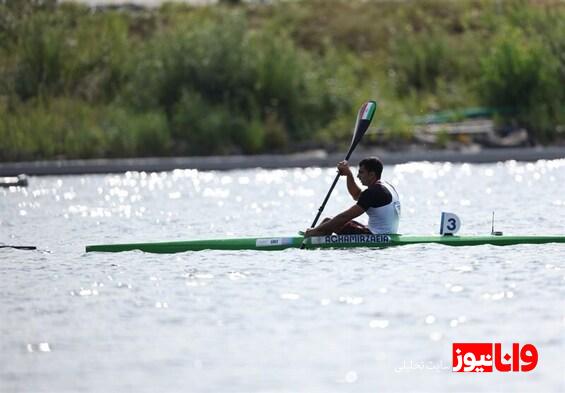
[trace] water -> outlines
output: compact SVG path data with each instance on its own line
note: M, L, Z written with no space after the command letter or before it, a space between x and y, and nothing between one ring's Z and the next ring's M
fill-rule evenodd
M368 391L565 391L562 356L564 348L564 244L451 248L435 245L420 245L380 250L367 249L265 252L255 251L211 251L161 255L132 252L116 254L84 253L85 244L248 236L292 235L310 224L336 170L311 168L268 171L259 169L224 172L173 171L165 173L31 178L29 188L0 190L0 243L38 245L39 251L0 250L0 392L136 392ZM385 168L385 177L396 185L403 203L402 233L428 234L438 231L440 211L454 211L462 218L464 234L489 234L492 210L496 211L496 229L509 234L565 234L565 159L528 164L511 162L488 165L414 163ZM537 347L540 361L531 373L460 374L450 372L452 342L532 343ZM341 181L325 210L330 215L352 204Z

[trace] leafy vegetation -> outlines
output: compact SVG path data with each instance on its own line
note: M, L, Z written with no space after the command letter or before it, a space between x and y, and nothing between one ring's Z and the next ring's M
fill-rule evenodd
M396 2L372 2L333 0L278 2L269 5L226 1L214 6L197 7L175 4L142 10L98 9L50 0L6 0L0 3L0 160L27 160L60 157L78 158L286 152L314 146L331 148L348 143L352 119L358 106L369 97L379 100L379 114L374 127L384 131L367 139L380 143L401 143L411 138L411 119L430 112L478 106L500 108L499 121L516 123L528 129L532 142L550 143L560 136L556 131L565 121L565 4L549 0L518 0L499 2L483 0Z

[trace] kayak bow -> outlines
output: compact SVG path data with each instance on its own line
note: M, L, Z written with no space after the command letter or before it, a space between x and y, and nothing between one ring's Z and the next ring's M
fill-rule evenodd
M303 243L306 249L333 248L356 248L361 247L380 248L418 244L438 244L450 246L467 246L490 245L502 246L526 244L565 243L565 236L554 235L530 236L496 236L492 235L480 236L444 236L384 235L335 235L304 238L302 236L288 237L246 238L199 240L167 242L120 244L92 245L86 246L86 252L116 252L138 250L151 253L176 253L190 251L213 250L258 250L269 251L282 250L290 248L300 248Z

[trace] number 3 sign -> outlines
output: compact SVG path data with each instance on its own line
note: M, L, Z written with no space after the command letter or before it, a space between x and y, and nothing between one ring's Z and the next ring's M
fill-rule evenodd
M461 224L459 217L455 213L442 212L441 216L440 233L442 235L453 235L459 231Z

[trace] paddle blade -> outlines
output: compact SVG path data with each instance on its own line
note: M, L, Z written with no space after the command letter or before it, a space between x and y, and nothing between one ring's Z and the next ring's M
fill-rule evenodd
M376 101L371 100L364 103L359 110L354 128L354 132L350 148L345 159L348 160L353 151L362 138L366 132L372 120L377 107Z

